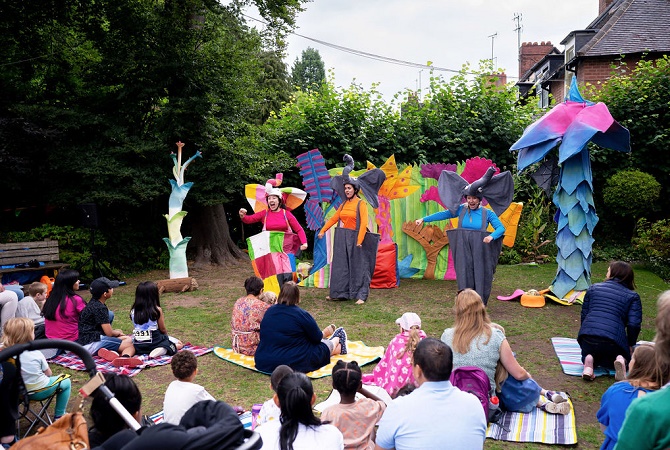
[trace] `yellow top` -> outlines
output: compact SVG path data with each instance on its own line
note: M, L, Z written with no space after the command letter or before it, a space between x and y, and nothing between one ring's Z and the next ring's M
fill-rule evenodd
M360 225L358 233L357 245L361 245L365 236L368 220L368 214L367 205L358 197L354 196L353 198L349 199L342 204L331 218L324 225L320 232L324 233L336 223L341 220L343 228L356 229L356 213L359 202L363 202L360 206Z

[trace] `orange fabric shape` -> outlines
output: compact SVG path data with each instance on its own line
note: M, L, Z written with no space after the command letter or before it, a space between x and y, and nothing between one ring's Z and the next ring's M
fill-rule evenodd
M522 306L532 308L539 308L545 306L545 299L543 295L536 295L527 293L522 295L520 301Z
M371 281L370 288L377 289L383 289L394 288L398 286L397 267L397 246L394 242L386 243L379 242L374 273Z

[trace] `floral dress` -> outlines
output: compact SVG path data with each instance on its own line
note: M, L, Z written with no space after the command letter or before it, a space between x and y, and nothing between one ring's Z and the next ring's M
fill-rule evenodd
M372 384L384 388L392 397L401 388L409 383L415 384L415 381L412 370L412 353L403 353L409 337L409 331L403 331L394 337L390 343L383 357L371 374L364 374L361 381L365 384ZM423 330L419 330L419 336L421 340L427 337Z
M257 346L260 341L260 324L266 311L271 306L253 296L245 296L237 300L234 305L231 320L232 342L232 347L235 352L251 356L255 354Z

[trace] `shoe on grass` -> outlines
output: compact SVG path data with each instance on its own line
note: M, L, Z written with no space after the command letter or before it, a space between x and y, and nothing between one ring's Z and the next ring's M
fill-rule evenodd
M157 348L156 348L149 353L149 356L152 358L156 358L164 355L167 354L167 349L166 349L163 347L159 347Z

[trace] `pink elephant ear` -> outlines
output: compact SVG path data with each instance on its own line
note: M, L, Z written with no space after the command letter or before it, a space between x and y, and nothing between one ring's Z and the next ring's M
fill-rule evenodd
M442 202L439 196L438 192L437 187L433 186L431 186L424 192L420 198L420 202L434 201L441 205L442 207L446 208L446 207Z

